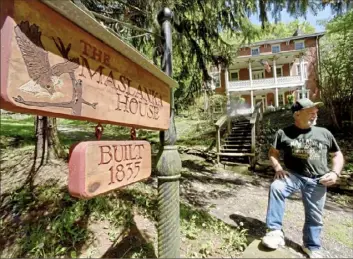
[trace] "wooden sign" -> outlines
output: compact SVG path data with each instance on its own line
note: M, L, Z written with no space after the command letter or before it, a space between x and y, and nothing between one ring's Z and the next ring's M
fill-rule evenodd
M10 111L36 114L46 116L67 118L142 128L159 129L164 130L169 128L170 104L170 87L177 85L173 80L142 56L137 51L120 40L87 14L76 6L70 0L50 1L28 0L1 0L1 108Z
M147 178L151 175L151 145L146 141L139 141L97 141L81 142L72 148L69 163L69 183L68 185L70 194L76 197L83 198L90 198Z

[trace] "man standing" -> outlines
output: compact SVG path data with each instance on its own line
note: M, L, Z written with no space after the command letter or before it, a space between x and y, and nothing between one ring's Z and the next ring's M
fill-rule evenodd
M275 249L285 244L282 223L285 206L285 199L296 191L301 190L305 213L305 221L303 229L303 251L311 258L323 258L322 253L320 253L320 236L323 224L322 219L327 187L336 183L344 164L343 156L333 136L327 129L313 126L316 124L318 108L322 103L314 103L308 99L300 99L293 104L292 109L295 124L280 130L276 133L274 142L269 152L269 157L272 165L275 171L275 179L270 188L266 223L268 230L267 234L262 238L262 244L271 249ZM279 151L282 150L284 155L284 169L279 162ZM332 153L332 168L329 169L327 163L327 154Z

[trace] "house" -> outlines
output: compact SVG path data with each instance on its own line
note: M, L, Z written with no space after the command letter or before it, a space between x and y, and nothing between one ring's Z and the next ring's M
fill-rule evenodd
M211 72L214 79L213 87L215 92L219 94L226 94L228 98L228 107L238 112L249 113L253 111L255 104L259 101L263 101L263 110L278 108L288 104L288 95L293 95L294 99L305 97L314 100L320 97L318 86L318 76L317 71L319 63L319 42L324 33L302 34L298 29L292 37L256 42L242 47L238 52L237 56L227 68L223 68L215 72ZM235 100L243 100L242 106Z

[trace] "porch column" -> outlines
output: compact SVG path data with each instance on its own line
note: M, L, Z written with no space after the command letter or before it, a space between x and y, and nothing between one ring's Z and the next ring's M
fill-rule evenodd
M302 55L300 58L300 79L303 83L304 81L304 58Z
M275 83L276 84L277 84L277 80L276 65L276 60L274 57L273 62L273 75Z
M279 102L278 97L279 99L278 94L278 89L276 86L275 91L275 107L278 108L279 104Z
M251 99L251 112L255 111L254 110L254 100L253 102L254 95L253 94L253 90L250 91Z
M225 79L225 91L227 99L227 105L231 104L230 103L229 92L229 75L228 70L226 67L224 75Z
M249 60L249 69L248 67L249 72L250 86L252 86L252 73L251 60Z
M283 99L283 105L286 105L285 98L285 93L284 91L282 95Z

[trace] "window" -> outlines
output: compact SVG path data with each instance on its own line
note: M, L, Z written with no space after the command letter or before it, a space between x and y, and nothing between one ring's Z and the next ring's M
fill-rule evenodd
M229 74L229 80L232 81L238 81L239 79L239 75L238 71L230 71Z
M300 100L302 98L309 98L309 91L305 91L305 93L300 92L299 95Z
M272 53L279 53L280 51L280 45L272 45Z
M305 48L304 41L296 41L295 44L295 50L300 50Z
M260 79L264 78L264 70L262 69L260 70L253 70L252 73L252 79L257 80L255 79Z
M251 55L253 56L260 55L260 51L259 47L255 47L257 48L252 48L251 51Z
M284 94L279 94L278 97L278 102L279 106L283 106L285 104L283 102L284 98Z
M304 63L304 78L307 79L308 78L307 75L307 63ZM297 75L299 75L300 77L301 73L300 68L300 64L297 64L296 68L297 66Z
M282 67L277 67L276 69L276 73L277 77L282 77L283 76Z

